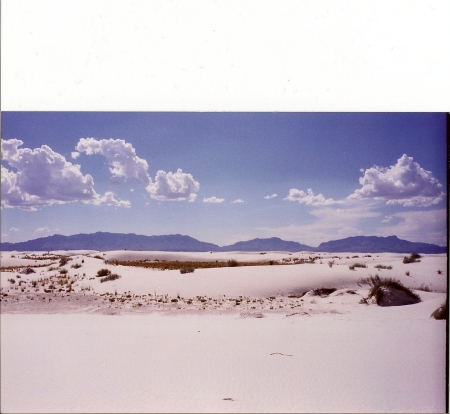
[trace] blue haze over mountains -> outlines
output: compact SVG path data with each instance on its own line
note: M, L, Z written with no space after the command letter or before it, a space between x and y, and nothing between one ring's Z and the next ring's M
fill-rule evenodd
M221 247L215 244L200 241L189 236L177 234L169 235L147 236L143 235L101 232L87 234L78 234L69 236L53 235L23 242L13 243L5 242L1 244L1 251L39 251L62 250L97 250L101 251L116 250L125 250L201 252L213 251L217 252L236 251L253 251L257 252L272 251L301 252L299 251L324 252L381 253L385 252L398 253L409 253L413 252L434 254L447 252L447 247L433 244L413 242L400 239L395 236L382 237L372 236L358 236L325 242L316 247L310 246L292 241L286 241L276 237L262 239L258 238L246 241L241 241L231 245Z

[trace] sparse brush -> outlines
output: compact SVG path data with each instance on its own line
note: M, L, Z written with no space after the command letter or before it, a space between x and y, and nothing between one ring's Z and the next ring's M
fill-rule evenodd
M239 262L233 259L232 260L228 260L227 262L227 266L230 267L238 267L240 265Z
M109 274L108 276L104 277L103 276L100 280L101 283L109 281L116 280L120 278L121 278L121 276L117 274Z
M181 274L192 273L196 270L195 269L194 267L183 267L185 268L181 268L180 271Z
M329 261L328 264L331 269L334 263L334 261Z
M102 259L104 258L100 256L100 255L96 255L92 257L98 259L104 260Z
M110 275L111 273L112 272L108 269L103 268L98 271L97 272L97 277L101 277Z
M358 282L358 286L368 285L370 288L369 293L367 299L375 297L377 304L380 304L384 294L383 288L390 288L399 290L404 292L408 296L416 300L420 300L420 296L415 293L411 290L403 285L400 281L392 278L381 278L377 275L373 276L370 276L367 278L360 279Z
M390 266L384 266L386 265L377 264L379 265L375 265L374 268L376 268L380 270L384 269L391 270L392 268L392 266L388 265Z
M367 266L365 264L361 263L355 263L349 266L350 271L351 270L355 270L355 268L367 268Z
M64 275L68 273L68 270L66 269L61 269L60 272L61 275Z
M406 264L420 262L420 260L417 260L421 258L421 255L417 253L413 253L408 256L405 256L403 259L403 263Z
M78 263L76 263L72 265L71 268L77 269L81 267L82 267L82 265Z
M419 290L427 292L432 292L431 288L428 286L424 284L423 285L422 283L420 287L416 287L415 290Z

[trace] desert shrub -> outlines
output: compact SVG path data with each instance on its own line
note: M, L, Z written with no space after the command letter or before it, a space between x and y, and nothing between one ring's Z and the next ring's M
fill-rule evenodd
M61 269L60 271L60 275L61 273L63 275L68 273L68 270L66 269Z
M349 266L350 271L351 270L355 270L355 268L367 268L367 266L365 264L361 263L355 263Z
M420 300L420 296L413 292L413 291L406 287L398 280L390 278L381 278L377 275L366 278L360 279L358 282L358 286L368 285L370 288L369 293L367 299L374 297L376 300L377 304L380 304L384 294L383 287L388 288L396 289L404 292L408 296L416 300Z
M332 293L336 291L336 288L319 288L312 290L312 294L315 296L327 296Z
M111 273L112 272L108 269L103 268L98 271L97 272L97 277L101 277L110 275Z
M24 274L28 274L26 275L33 273L35 273L35 270L29 267L28 267L21 272Z
M274 260L270 260L269 262L269 266L270 264L271 266L275 264L275 261Z
M334 261L329 261L328 264L331 269L334 263Z
M77 269L81 267L82 267L82 265L78 263L76 263L72 265L71 268Z
M408 256L405 256L403 259L403 263L406 264L411 263L420 262L420 260L417 260L421 258L421 255L417 253L413 253Z
M66 256L61 256L60 259L59 265L60 267L65 265L69 262L68 261L72 260L72 259Z
M437 272L438 274L442 274L442 270L438 270Z
M104 260L102 259L104 258L100 256L100 255L96 255L92 257L98 259Z
M433 317L438 320L447 320L448 318L448 312L447 301L444 303L430 315Z
M7 280L12 284L15 284L16 283L15 279L11 279L13 278Z
M102 283L109 281L116 280L120 278L121 278L121 276L117 274L109 274L108 276L104 277L101 278L100 281Z
M405 274L406 276L410 276L410 272L408 271L406 271Z
M185 268L181 268L180 271L181 274L192 273L196 270L195 269L194 267L183 267Z
M232 260L228 260L227 262L227 266L230 267L238 267L240 265L239 262L233 259Z
M376 265L373 267L381 270L382 269L386 269L391 270L392 268L392 266L388 265L390 266L386 266L384 265L379 264L377 265Z

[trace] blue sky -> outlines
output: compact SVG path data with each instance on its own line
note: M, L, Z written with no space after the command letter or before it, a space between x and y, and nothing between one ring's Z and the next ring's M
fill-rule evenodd
M277 237L316 246L321 242L357 235L397 236L409 240L446 245L446 115L442 113L156 113L90 112L2 112L2 241L18 242L57 233L65 235L103 231L152 235L181 233L209 242L224 245L257 237Z

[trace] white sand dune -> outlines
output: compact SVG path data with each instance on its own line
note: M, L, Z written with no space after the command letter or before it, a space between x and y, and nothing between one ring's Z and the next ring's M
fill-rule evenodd
M446 300L447 284L446 255L423 255L419 263L403 264L400 254L323 254L312 264L196 269L194 273L183 274L174 270L164 271L106 264L94 254L109 260L199 260L278 261L316 256L312 253L247 253L93 252L58 252L72 257L64 267L75 281L71 292L43 292L59 275L58 264L22 259L24 253L2 251L1 264L4 271L7 266L46 264L30 274L20 273L20 269L1 272L1 332L1 412L444 412L446 391L445 367L446 349L446 323L429 317ZM416 290L423 301L414 305L387 307L359 303L368 289L357 285L359 279L375 274L398 279L406 286L428 290ZM121 275L120 279L103 283L95 275L101 267ZM337 288L329 295L300 294L322 287ZM367 268L348 269L355 262L367 264ZM391 270L374 269L376 264L391 265Z

